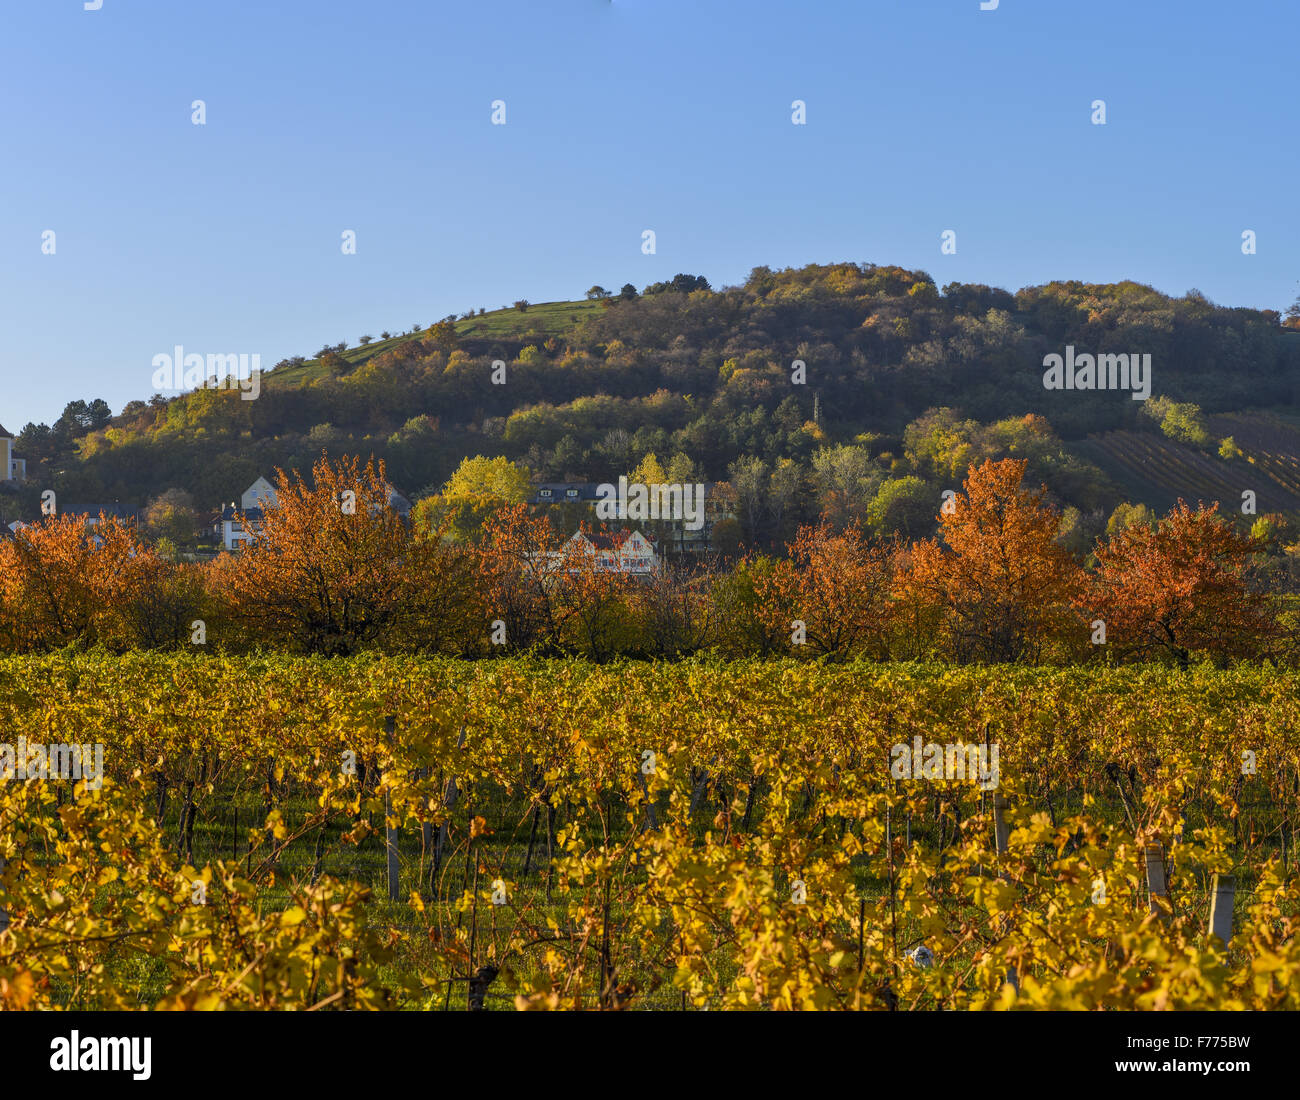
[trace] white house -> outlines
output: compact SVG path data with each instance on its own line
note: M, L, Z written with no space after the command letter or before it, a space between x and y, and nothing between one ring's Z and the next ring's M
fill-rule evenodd
M242 495L238 505L233 502L223 507L217 521L222 544L226 550L234 550L254 540L264 518L265 510L278 507L278 497L275 489L264 477L259 477ZM390 485L387 504L403 516L408 516L412 506L409 500Z
M259 476L242 494L238 506L234 501L222 507L219 521L222 544L226 550L232 551L254 540L263 518L265 509L278 506L278 497L275 489L267 479Z
M257 507L244 509L232 502L222 508L220 520L222 542L225 549L232 551L246 543L254 541L257 530L263 518L263 510Z
M580 555L594 561L595 572L614 572L631 575L650 575L658 569L659 563L653 540L636 530L594 534L589 536L580 530L571 537L560 550L546 553L548 570L557 569Z
M242 495L240 503L242 511L248 512L253 509L263 509L277 506L278 500L275 488L266 478L259 476L255 481Z
M661 520L657 514L649 517L628 513L625 518L632 520L653 518L661 540L658 544L659 551L706 552L710 549L713 526L720 520L735 518L733 505L729 498L718 493L716 483L703 483L703 522L697 527L691 525L678 513L675 519L666 512ZM604 498L601 492L615 486L586 482L539 483L527 500L531 506L562 505L581 505L594 511L601 518L598 506ZM618 518L624 518L624 513L619 511Z

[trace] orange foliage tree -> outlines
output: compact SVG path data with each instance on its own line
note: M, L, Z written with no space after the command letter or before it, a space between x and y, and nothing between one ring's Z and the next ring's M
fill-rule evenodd
M500 506L483 523L483 536L475 551L476 585L483 595L485 620L505 623L503 652L519 652L527 650L552 651L558 647L564 616L556 585L551 578L553 562L560 549L554 529L545 518L529 516L526 504Z
M601 566L599 560L603 556L616 556L616 548L612 545L601 547L598 541L607 541L606 533L584 525L581 532L589 541L575 540L566 543L562 560L551 575L555 582L565 630L564 637L571 648L597 662L608 660L618 653L635 647L637 634L634 624L634 586L639 582L632 577ZM614 537L615 544L624 537L625 532Z
M1218 504L1193 510L1181 500L1175 510L1155 523L1136 523L1097 547L1098 568L1092 588L1078 600L1080 608L1106 625L1106 642L1120 657L1155 653L1171 657L1186 668L1193 652L1205 652L1219 658L1252 654L1273 634L1274 627L1267 614L1266 597L1249 589L1245 574L1252 555L1260 548L1254 539L1241 535L1217 513Z
M916 583L913 567L914 545L900 542L896 547L893 566L894 584L890 607L890 656L899 660L921 660L934 655L938 649L944 630L944 609L937 595L924 589Z
M333 465L324 455L313 467L311 481L277 470L277 506L266 509L253 541L236 553L222 555L210 568L210 584L236 624L261 642L328 656L347 655L371 646L455 651L467 645L465 639L483 633L475 611L464 602L473 590L468 556L442 543L436 532L416 538L390 504L384 466L347 457Z
M804 622L806 638L803 649L809 655L843 659L859 653L881 659L888 657L890 601L895 554L892 545L871 545L854 525L837 534L828 521L801 528L790 548L791 567L772 574L773 584L789 586L784 598L774 602L794 609L796 620Z
M115 649L172 645L188 637L190 622L202 603L201 588L192 567L171 564L140 542L134 529L114 517L100 516L93 526L78 516L50 517L20 528L12 538L0 543L0 633L8 650L32 650L74 644L102 644Z
M1037 660L1052 637L1079 625L1071 613L1071 600L1079 588L1082 572L1066 550L1053 541L1059 520L1044 501L1045 487L1033 492L1022 487L1027 462L1009 459L970 467L962 493L952 497L952 507L940 511L940 540L924 540L912 548L909 572L902 587L904 599L933 606L940 613L953 656L960 660L1016 661Z

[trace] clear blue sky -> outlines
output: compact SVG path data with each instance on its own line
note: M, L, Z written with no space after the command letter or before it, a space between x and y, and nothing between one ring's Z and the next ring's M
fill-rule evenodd
M1057 278L1136 279L1178 295L1195 286L1218 303L1284 309L1299 292L1296 0L1004 0L990 13L975 0L531 0L108 0L91 13L77 0L8 0L0 12L0 353L0 422L17 432L27 420L53 421L69 399L104 397L114 409L151 393L152 357L181 343L191 353L261 353L263 363L483 306L578 297L593 283L645 285L683 271L734 284L753 267L854 260L922 267L936 277L1016 288ZM940 233L958 232L958 255L940 255ZM1258 232L1258 255L1241 255L1242 230ZM207 101L207 126L190 124L192 100ZM507 125L490 125L492 100L507 101ZM1107 101L1108 125L1091 125L1091 102ZM807 126L791 125L792 100L807 101ZM641 254L641 230L657 231L658 254ZM57 232L57 255L41 255L42 231ZM345 229L358 233L357 256L340 253Z

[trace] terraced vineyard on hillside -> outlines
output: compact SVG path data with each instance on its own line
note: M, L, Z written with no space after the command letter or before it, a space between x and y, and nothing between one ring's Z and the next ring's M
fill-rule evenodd
M1218 502L1225 514L1238 511L1245 489L1256 492L1256 512L1300 513L1300 432L1268 414L1242 413L1208 418L1214 440L1232 436L1246 457L1228 461L1212 453L1167 438L1152 431L1114 431L1072 445L1076 453L1099 466L1118 483L1127 487L1131 498L1164 512L1182 499L1192 504Z

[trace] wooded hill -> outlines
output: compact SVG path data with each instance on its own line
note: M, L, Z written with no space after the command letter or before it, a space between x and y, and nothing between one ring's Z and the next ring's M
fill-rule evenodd
M29 483L19 495L0 497L7 517L32 518L41 488L54 487L65 506L142 505L170 488L187 490L200 508L233 499L256 478L280 467L308 469L320 453L382 458L393 483L413 497L438 488L467 455L507 456L540 480L616 480L652 452L677 474L732 483L754 503L746 518L748 540L774 542L828 507L882 532L930 526L937 497L977 458L1019 457L1085 533L1125 501L1166 509L1179 497L1221 501L1236 512L1244 489L1256 492L1258 512L1300 512L1300 313L1218 307L1194 290L1177 299L1131 281L1108 285L1059 282L1018 291L955 283L940 288L927 272L843 262L779 271L757 267L742 285L714 290L698 275L612 294L593 287L586 299L474 311L395 334L365 335L280 364L264 376L260 398L243 402L237 390L200 390L176 398L133 401L116 417L100 402L78 400L55 426L27 425L14 450L27 459ZM1088 354L1152 355L1151 400L1136 402L1128 391L1045 390L1043 360L1069 346ZM493 384L493 363L505 363L504 384Z

